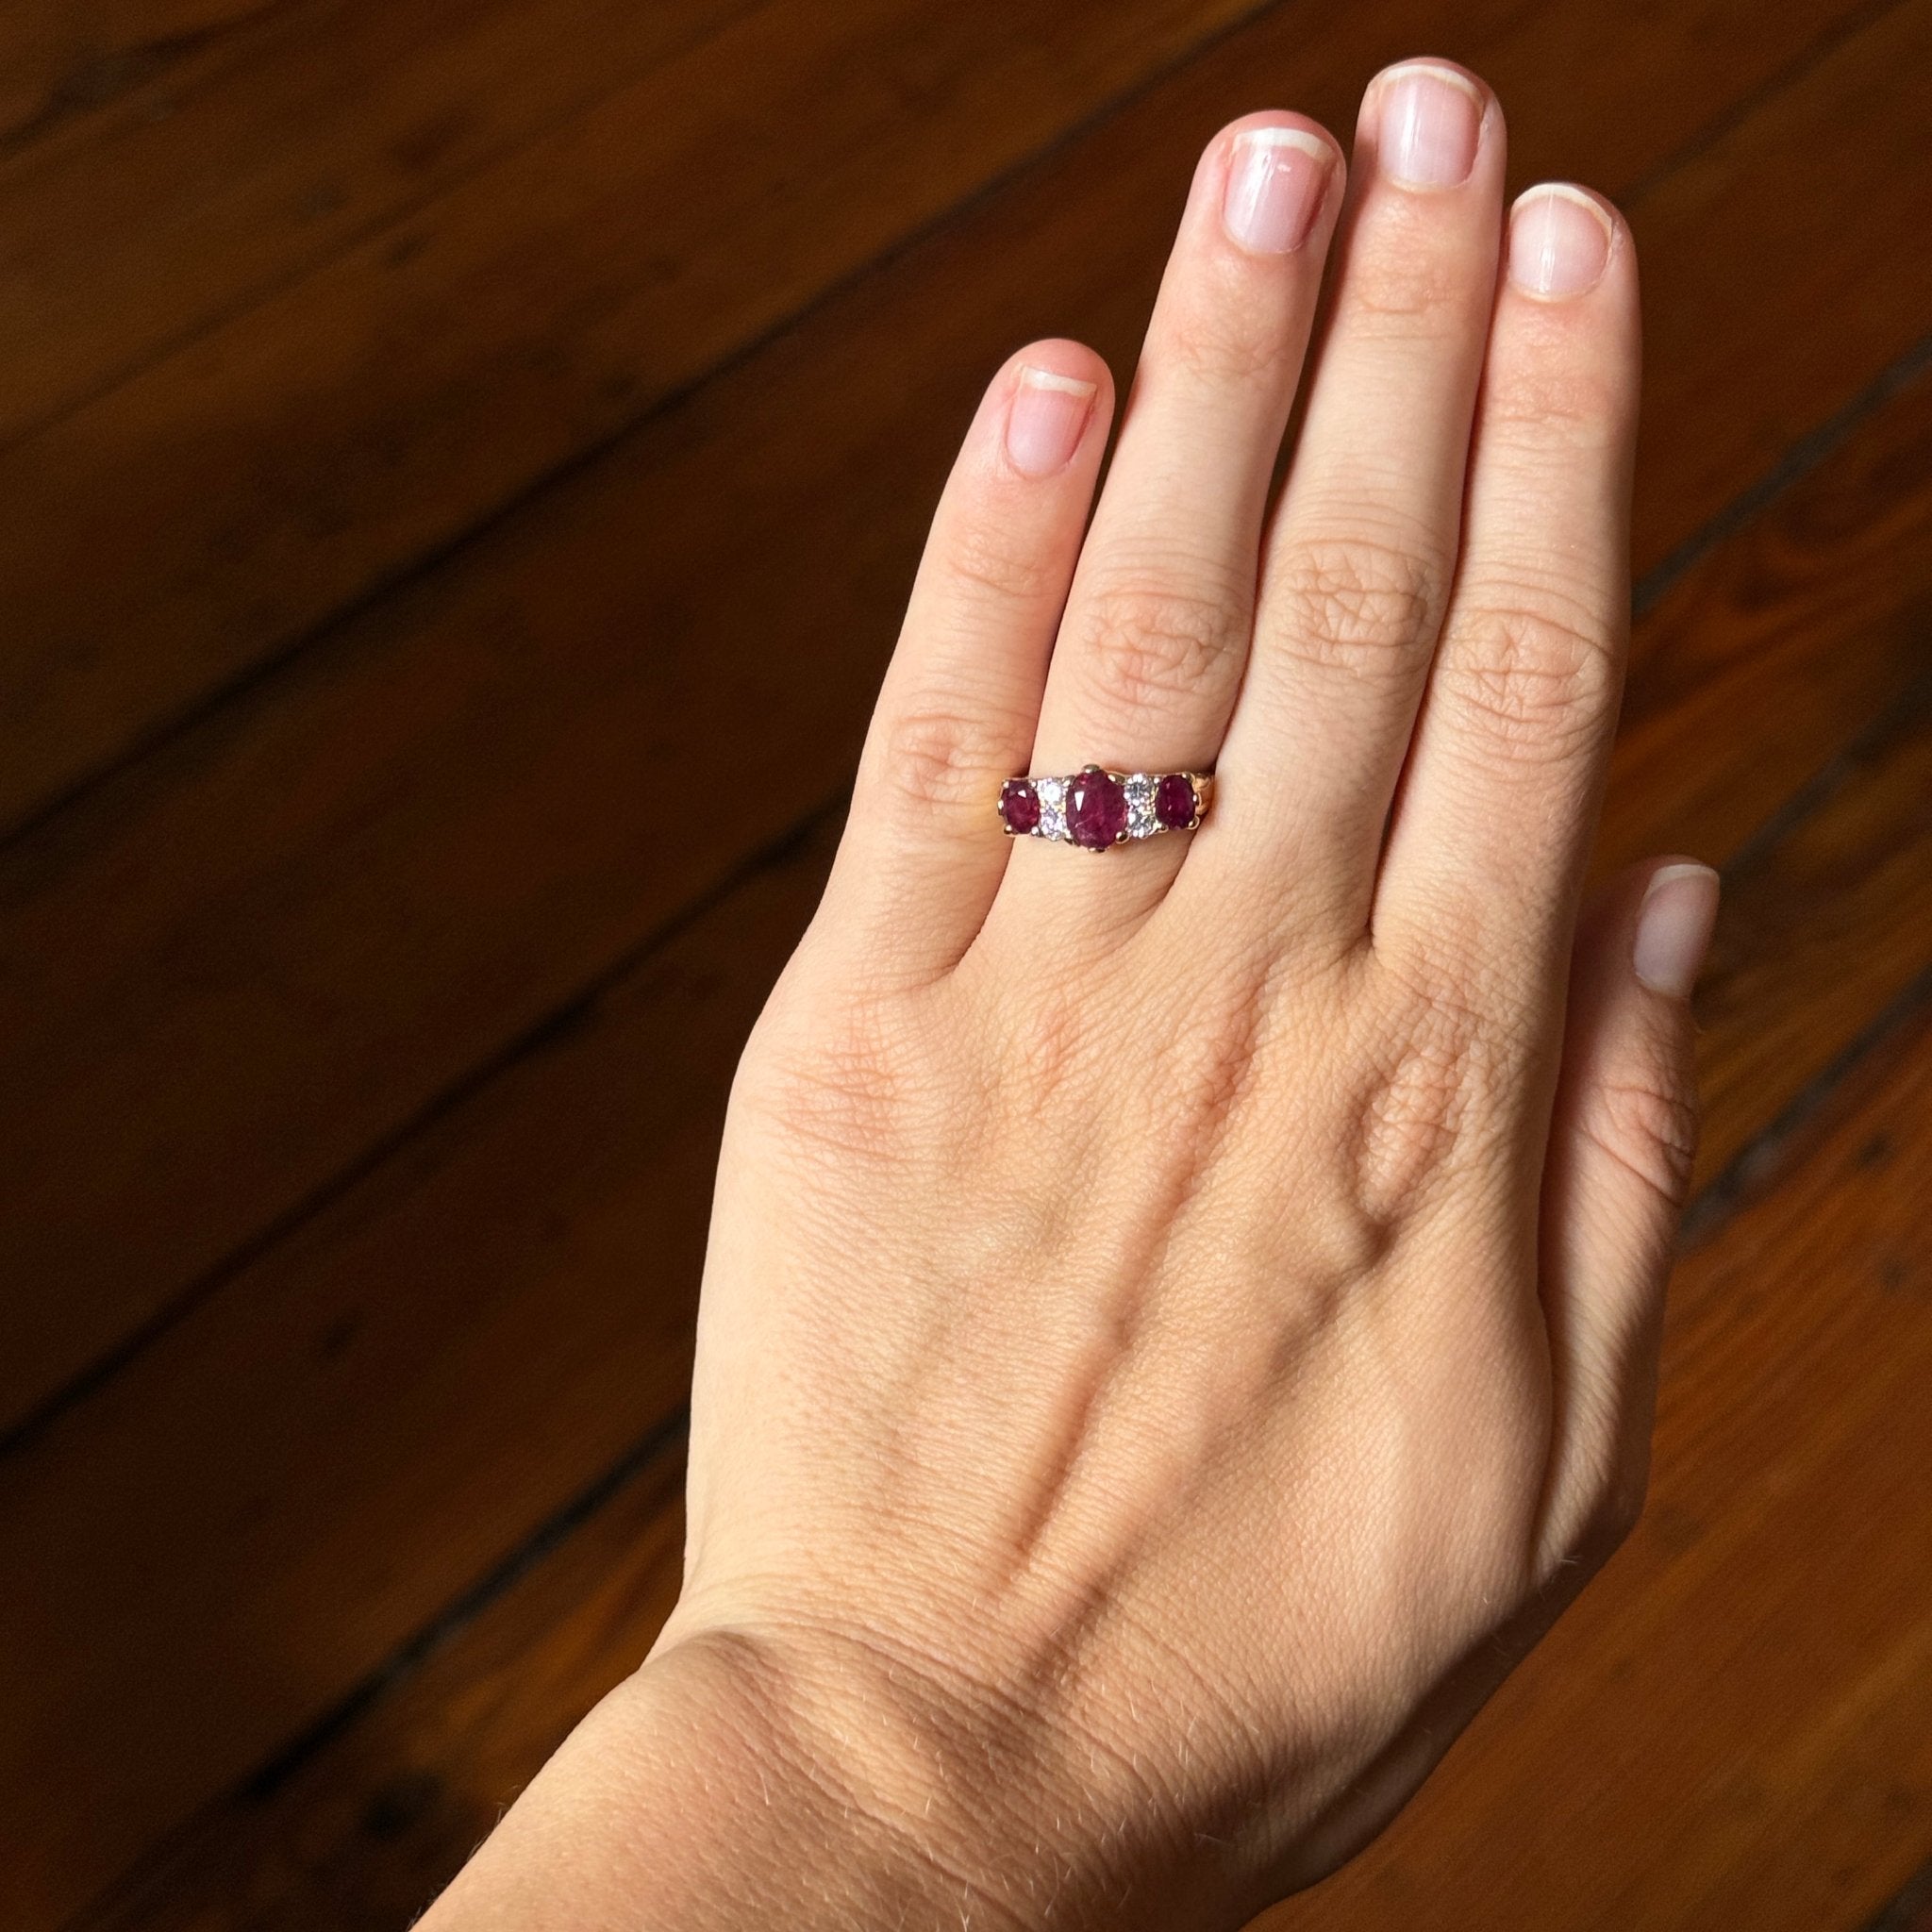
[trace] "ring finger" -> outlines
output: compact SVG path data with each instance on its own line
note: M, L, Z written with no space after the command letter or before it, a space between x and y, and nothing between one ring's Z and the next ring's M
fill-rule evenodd
M1038 772L1069 773L1091 761L1120 769L1199 769L1213 762L1245 661L1267 492L1306 350L1345 164L1330 136L1298 116L1253 116L1223 131L1204 154L1156 306L1104 495L1081 555L1048 678L1032 763ZM1185 841L1157 840L1126 848L1095 874L1067 876L1066 855L1019 841L1001 897L1023 901L1044 892L1061 908L1092 911L1095 894L1122 917L1147 907L1170 881Z

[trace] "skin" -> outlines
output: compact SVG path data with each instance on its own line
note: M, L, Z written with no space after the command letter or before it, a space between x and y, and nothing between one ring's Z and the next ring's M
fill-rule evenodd
M1539 284L1548 198L1505 211L1503 112L1479 80L1435 62L1439 83L1473 90L1480 137L1465 180L1415 184L1391 161L1403 72L1370 85L1351 159L1312 122L1270 112L1224 129L1202 157L1098 508L1091 499L1114 407L1108 369L1074 341L1032 343L993 378L939 508L823 906L749 1042L731 1100L699 1324L685 1591L649 1661L582 1724L425 1922L426 1928L1229 1926L1332 1869L1373 1836L1635 1520L1644 1484L1662 1295L1694 1137L1687 992L1715 905L1708 873L1642 866L1578 917L1626 645L1626 515L1640 367L1635 250L1609 205L1568 192L1605 258L1588 287ZM1219 791L1203 829L1095 856L998 833L991 808L1002 778L1096 759L1121 769L1216 768ZM1227 180L1250 129L1286 130L1321 190L1297 245L1248 246L1226 223ZM1030 368L1092 391L1067 461L1032 475L1007 439ZM1298 396L1302 409L1280 491L1270 480Z

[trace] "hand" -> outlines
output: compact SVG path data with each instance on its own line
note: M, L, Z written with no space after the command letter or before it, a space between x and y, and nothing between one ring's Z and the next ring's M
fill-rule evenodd
M1460 69L1415 62L1378 77L1364 102L1350 187L1333 140L1292 114L1253 115L1216 137L1200 163L1098 511L1084 529L1112 408L1108 369L1074 342L1034 343L992 382L940 507L822 909L758 1024L733 1093L699 1327L686 1591L649 1665L584 1730L466 1880L547 1840L577 1794L625 1840L635 1924L1231 1925L1364 1843L1634 1520L1643 1487L1660 1305L1694 1135L1686 998L1714 911L1715 877L1694 865L1641 868L1577 924L1576 905L1618 701L1627 608L1625 522L1639 375L1636 261L1616 211L1580 190L1536 190L1504 222L1502 111ZM992 801L1009 774L1214 767L1219 791L1203 828L1092 855L999 832ZM1299 386L1306 406L1278 502L1269 481ZM1339 225L1331 313L1310 354L1324 261Z

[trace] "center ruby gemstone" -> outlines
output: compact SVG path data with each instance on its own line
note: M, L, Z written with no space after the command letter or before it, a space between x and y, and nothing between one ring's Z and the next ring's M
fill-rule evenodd
M1160 779L1156 789L1154 799L1155 815L1161 825L1170 829L1178 829L1190 825L1196 814L1196 800L1191 781L1186 774L1168 774Z
M1069 781L1066 793L1065 814L1070 836L1074 843L1092 849L1104 848L1119 842L1127 831L1127 802L1122 782L1104 771L1083 771Z

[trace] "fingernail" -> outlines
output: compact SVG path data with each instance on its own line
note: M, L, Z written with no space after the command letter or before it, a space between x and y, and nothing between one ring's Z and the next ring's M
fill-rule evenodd
M1565 184L1545 184L1527 191L1512 208L1508 245L1508 275L1515 287L1547 301L1566 299L1586 291L1600 280L1607 264L1613 235L1611 219L1591 196Z
M1455 186L1468 178L1476 157L1484 103L1480 91L1457 71L1431 63L1412 63L1387 71L1382 77L1377 130L1377 164L1390 177L1412 186L1433 188Z
M1260 127L1242 131L1236 137L1224 196L1224 223L1229 234L1240 246L1257 254L1288 254L1305 242L1321 207L1332 168L1333 149L1318 136L1297 128Z
M1096 391L1096 384L1023 364L1009 407L1005 440L1008 456L1017 470L1036 478L1051 475L1066 466L1079 443L1089 419Z
M1720 889L1719 874L1709 867L1696 862L1664 865L1651 878L1639 916L1631 961L1638 979L1653 991L1677 1000L1690 997L1707 950L1717 912Z

